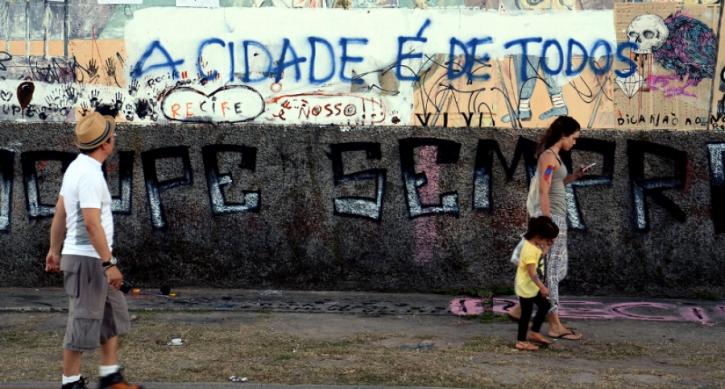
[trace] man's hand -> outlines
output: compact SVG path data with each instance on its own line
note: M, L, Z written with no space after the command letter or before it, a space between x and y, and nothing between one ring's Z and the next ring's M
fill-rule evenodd
M51 273L60 272L60 264L61 254L49 251L46 257L45 271Z
M123 276L119 269L115 266L111 266L104 271L108 280L109 285L116 289L120 289L123 282Z

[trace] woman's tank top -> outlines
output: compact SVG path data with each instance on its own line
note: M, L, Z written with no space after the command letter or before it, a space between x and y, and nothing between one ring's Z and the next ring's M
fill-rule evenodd
M551 214L564 217L566 216L566 196L564 180L568 174L568 170L557 154L548 149L543 152L550 152L554 154L560 166L553 174L551 185L549 191L549 203ZM538 168L537 171L532 179L527 199L527 210L530 216L542 214L540 203L539 180Z

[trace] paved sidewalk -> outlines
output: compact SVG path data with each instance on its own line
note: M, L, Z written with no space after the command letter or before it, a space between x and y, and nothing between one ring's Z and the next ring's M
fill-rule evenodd
M495 297L492 304L486 304L480 298L432 294L406 294L359 292L337 292L264 290L216 289L186 289L174 290L176 297L164 295L158 290L141 289L138 294L128 293L129 308L133 311L221 311L318 313L378 315L432 315L436 316L455 315L461 316L478 315L487 310L503 315L517 300L512 296ZM589 320L610 320L614 319L671 322L691 322L706 325L725 325L725 301L713 301L611 297L571 297L563 296L561 316L566 319ZM61 312L67 310L67 302L62 288L0 288L0 312Z

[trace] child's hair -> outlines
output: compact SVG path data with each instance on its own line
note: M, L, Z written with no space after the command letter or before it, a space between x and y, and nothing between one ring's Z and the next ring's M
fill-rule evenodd
M558 226L554 223L550 217L544 216L539 216L534 218L529 219L527 231L524 236L525 239L530 239L538 237L545 239L554 239L558 236L559 232Z

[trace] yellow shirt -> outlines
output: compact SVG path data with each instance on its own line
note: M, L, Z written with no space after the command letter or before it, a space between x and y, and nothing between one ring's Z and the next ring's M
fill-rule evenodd
M519 263L517 267L517 271L515 281L515 291L518 297L531 298L536 296L539 292L539 287L534 283L529 274L527 268L528 264L533 264L540 269L543 264L540 260L542 256L542 250L527 240L525 240L520 253Z

